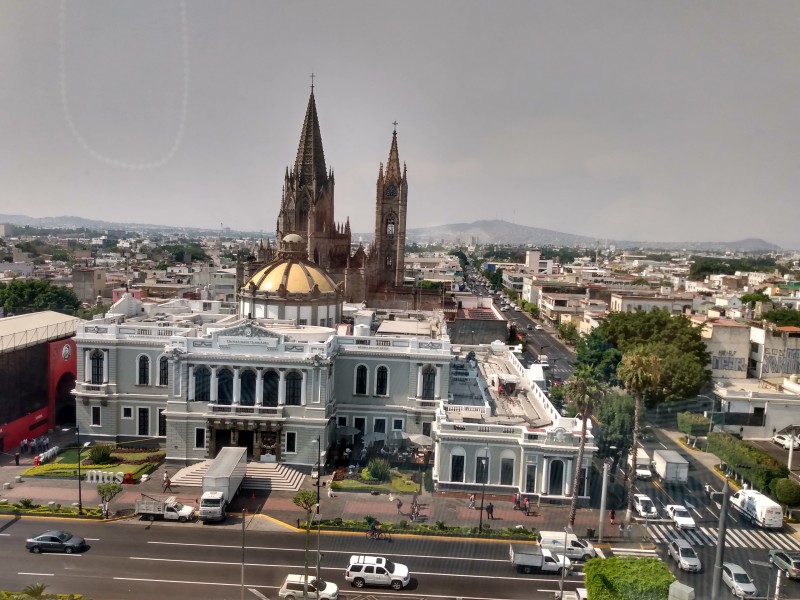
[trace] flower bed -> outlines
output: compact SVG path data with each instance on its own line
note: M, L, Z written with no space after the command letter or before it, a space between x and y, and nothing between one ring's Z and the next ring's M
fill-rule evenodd
M416 474L405 474L395 470L390 471L391 481L379 481L369 478L366 468L358 472L350 474L341 469L335 472L331 486L333 490L344 491L351 491L412 493L419 490L419 482L414 480Z
M404 519L397 523L381 522L382 529L391 534L400 534L453 537L468 537L536 541L538 532L536 529L514 528L491 529L489 524L484 524L482 533L475 527L448 526L440 520L435 523L410 523ZM340 518L328 520L322 520L318 526L323 530L365 532L370 530L372 524L377 520L373 517L369 516L362 520L347 520ZM312 529L317 527L316 521L310 525ZM305 528L308 523L300 522L301 527Z

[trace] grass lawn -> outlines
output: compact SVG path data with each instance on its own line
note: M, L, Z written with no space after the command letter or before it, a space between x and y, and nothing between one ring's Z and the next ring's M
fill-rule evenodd
M81 453L82 463L81 467L82 471L95 470L128 473L132 473L136 480L143 474L147 473L157 466L163 456L163 452L155 450L132 453L123 453L117 454L112 452L112 461L120 460L120 462L111 462L101 465L87 464L88 452L84 449ZM39 466L27 469L23 474L27 476L42 476L63 478L76 476L79 448L69 448L60 453L53 461ZM134 461L143 459L157 454L159 459L146 463L134 464L124 461Z
M411 480L411 475L394 470L391 473L391 480L383 482L367 482L356 479L349 479L337 480L333 482L332 486L334 490L359 490L370 491L374 490L379 491L402 493L412 493L419 490L419 484ZM363 478L366 474L366 469L361 474Z

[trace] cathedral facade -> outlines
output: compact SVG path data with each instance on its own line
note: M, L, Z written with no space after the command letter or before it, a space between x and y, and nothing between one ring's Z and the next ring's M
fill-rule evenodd
M312 86L294 164L286 169L276 225L276 240L284 240L289 234L301 237L306 258L323 268L337 284L344 299L349 302L370 302L371 297L395 292L403 294L408 184L405 164L401 168L397 143L397 130L393 131L388 161L380 164L376 187L375 226L373 240L367 249L360 245L354 249L349 218L339 222L335 220L335 174L326 164L314 93ZM239 262L237 269L237 289L242 289L243 284L275 257L273 246L261 242L249 257Z

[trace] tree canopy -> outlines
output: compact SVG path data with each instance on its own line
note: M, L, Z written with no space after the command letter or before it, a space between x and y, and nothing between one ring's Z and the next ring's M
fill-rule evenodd
M763 318L768 321L773 323L778 326L793 326L800 327L800 311L786 308L777 308L763 314Z
M74 314L82 304L73 291L65 287L53 285L48 281L31 279L15 279L7 283L0 283L0 304L5 310L6 314L17 314L37 312L48 310L69 314Z

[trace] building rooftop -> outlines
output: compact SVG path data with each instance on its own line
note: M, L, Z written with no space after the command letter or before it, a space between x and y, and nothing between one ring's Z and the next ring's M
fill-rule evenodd
M0 319L0 353L9 352L49 341L73 336L79 324L84 321L80 318L51 311L43 311L35 313L8 317Z

